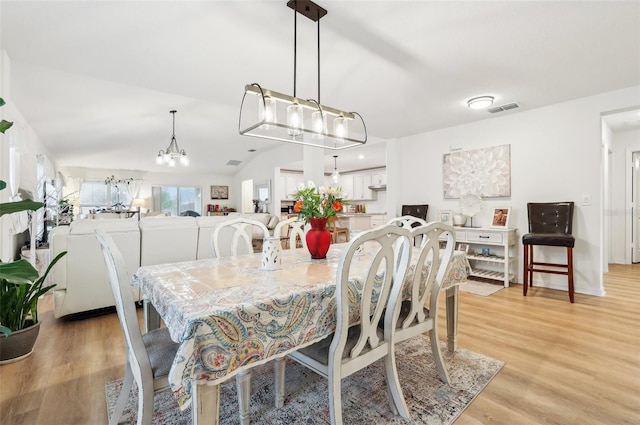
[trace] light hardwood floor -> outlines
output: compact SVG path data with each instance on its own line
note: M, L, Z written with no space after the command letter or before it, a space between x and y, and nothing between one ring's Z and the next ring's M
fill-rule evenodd
M562 425L585 424L640 424L640 264L631 266L612 265L605 277L606 297L596 297L576 294L575 304L570 304L566 292L534 287L527 297L522 297L522 285L515 285L488 297L461 293L459 315L459 346L503 360L507 364L458 419L456 425L479 424L555 424ZM25 360L0 367L0 422L4 425L48 425L107 424L104 383L122 376L124 371L124 344L115 313L75 320L57 320L53 318L51 298L47 296L40 304L42 327L34 354ZM445 337L444 308L441 304L441 337Z

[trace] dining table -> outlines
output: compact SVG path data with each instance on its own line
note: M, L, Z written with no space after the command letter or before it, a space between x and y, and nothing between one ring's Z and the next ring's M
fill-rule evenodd
M275 270L262 269L262 253L234 257L214 258L139 267L132 278L132 284L140 288L144 302L145 326L147 330L159 327L161 318L179 348L169 374L169 384L182 410L192 405L193 424L219 424L219 385L237 374L246 374L251 368L275 359L280 359L292 352L321 340L334 332L336 324L335 302L336 275L340 258L348 243L331 244L325 259L313 259L305 248L282 250L280 266ZM455 352L457 340L458 284L465 281L470 271L469 261L463 251L455 251L445 273L440 290L446 291L447 349ZM369 254L365 250L359 254L364 265ZM276 394L276 404L282 403L283 394Z

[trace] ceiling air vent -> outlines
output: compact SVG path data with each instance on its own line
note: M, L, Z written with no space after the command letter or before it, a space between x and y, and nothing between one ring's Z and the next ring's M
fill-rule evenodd
M496 113L505 111L517 108L519 107L519 105L515 103L511 103L500 106L493 107L491 108L487 108L488 113Z
M237 166L242 162L238 160L229 160L226 165Z

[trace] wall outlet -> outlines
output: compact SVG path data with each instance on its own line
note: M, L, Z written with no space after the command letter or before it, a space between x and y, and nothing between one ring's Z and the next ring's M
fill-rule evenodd
M585 206L590 206L592 202L592 200L591 195L587 194L584 194L582 197L582 205Z

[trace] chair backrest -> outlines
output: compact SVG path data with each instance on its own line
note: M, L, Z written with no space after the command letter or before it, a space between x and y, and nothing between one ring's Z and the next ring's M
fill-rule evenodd
M381 342L377 332L378 324L388 306L389 299L394 282L403 283L411 256L411 235L409 230L393 225L386 225L362 232L350 241L339 262L336 278L336 315L337 321L335 335L331 344L330 353L337 358L342 358L346 343L350 321L359 318L360 338L347 356L353 359L359 356L367 347L376 348ZM361 301L351 311L349 301L355 299ZM370 257L360 256L363 250L375 253ZM394 250L394 244L399 248ZM398 305L394 300L393 305ZM369 262L364 258L370 258Z
M529 228L530 233L572 234L572 224L573 218L574 202L553 202L551 203L528 203L527 205Z
M305 224L304 220L300 220L297 216L280 221L276 226L274 232L274 236L279 237L287 236L289 244L289 249L293 249L297 248L297 240L301 241L302 248L307 248L304 227L305 229Z
M253 253L253 246L252 242L254 226L260 229L263 239L270 236L267 228L262 222L255 220L242 217L237 218L225 221L217 225L214 229L211 240L212 252L214 257L236 256ZM231 233L230 244L228 244L229 240L229 233Z
M142 337L130 284L125 262L113 238L105 230L97 229L94 234L101 247L111 287L115 301L116 310L124 335L127 346L127 354L130 358L130 364L134 375L140 379L152 379L152 376L141 377L141 374L151 374L151 364Z
M422 324L428 319L437 315L437 307L441 286L447 269L453 257L455 246L455 231L453 227L440 222L431 222L425 225L412 229L412 238L422 237L422 241L417 254L414 252L406 283L403 289L404 297L398 297L399 302L408 295L410 299L410 308L399 327L401 329L405 329ZM425 313L424 306L429 299L429 317ZM440 248L442 242L445 248Z
M402 209L401 212L402 216L408 216L406 215L412 216L426 220L427 218L427 213L429 205L427 204L421 204L419 205L402 205Z

